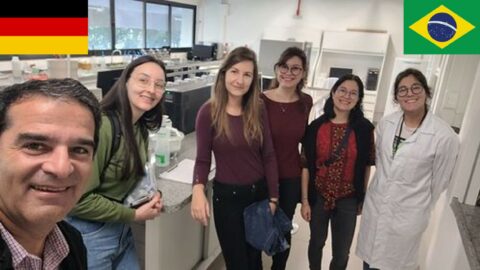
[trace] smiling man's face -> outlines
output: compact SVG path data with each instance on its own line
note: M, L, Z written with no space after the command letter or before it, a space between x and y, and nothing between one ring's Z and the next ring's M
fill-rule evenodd
M91 173L94 148L94 120L91 111L74 100L56 99L37 95L22 99L11 105L6 114L7 124L5 129L0 135L0 220L24 228L31 226L52 225L64 218L76 203L82 194Z

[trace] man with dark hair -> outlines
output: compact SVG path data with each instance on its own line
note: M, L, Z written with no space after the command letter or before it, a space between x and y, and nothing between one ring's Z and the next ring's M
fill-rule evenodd
M0 269L86 269L86 250L79 232L62 220L73 207L82 194L91 172L93 158L98 139L100 116L98 102L93 94L77 81L70 79L54 79L43 81L31 81L13 85L0 92L0 251Z

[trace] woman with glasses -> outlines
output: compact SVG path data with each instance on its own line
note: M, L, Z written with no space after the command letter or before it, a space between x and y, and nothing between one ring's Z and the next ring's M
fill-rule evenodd
M148 130L154 131L160 129L162 117L162 102L165 90L166 77L164 63L150 56L142 56L131 62L122 73L120 77L100 103L103 114L99 137L99 142L94 161L93 173L86 191L66 220L81 232L87 249L88 261L88 269L140 269L138 259L135 251L133 238L129 223L133 221L143 221L159 216L162 204L159 192L148 202L135 209L126 207L122 202L135 185L145 174L145 165L147 158ZM106 113L114 114L120 126L121 134L117 150L112 153L114 141L112 123Z
M459 146L459 141L457 136L448 124L428 111L427 99L431 97L431 92L424 75L416 69L406 69L397 75L394 84L394 99L400 106L401 110L385 117L379 123L376 130L376 173L368 189L366 196L357 243L357 255L364 260L364 269L399 269L403 270L417 269L417 255L423 232L427 228L430 213L442 191L447 188L454 167Z
M279 170L279 206L291 221L294 215L297 204L300 202L301 191L300 186L300 179L302 167L299 149L299 144L304 135L305 130L308 123L308 118L312 104L312 97L302 92L307 76L307 59L304 51L296 47L290 47L283 52L274 67L275 71L275 77L270 87L270 90L264 92L261 96L266 106L269 118L269 122ZM290 248L285 251L274 255L271 269L285 269L290 250ZM289 244L291 243L291 234L289 231L285 236Z
M332 237L332 257L329 270L346 269L349 258L349 252L354 234L357 216L361 211L367 183L370 173L370 166L374 164L374 127L371 122L364 117L362 110L362 100L364 96L364 85L358 76L350 74L343 76L336 81L324 106L324 114L315 120L308 126L303 143L307 164L302 175L302 200L301 213L303 218L309 222L311 232L308 250L308 256L310 269L315 270L321 269L322 253L328 233L328 227L330 222Z
M215 226L225 262L228 270L249 270L262 269L261 252L246 242L243 214L245 208L252 203L269 198L271 213L275 212L278 201L278 177L277 166L266 112L259 97L258 72L255 52L245 47L238 47L231 52L223 63L218 72L211 99L204 104L199 110L196 121L197 156L194 169L191 213L193 218L207 227L210 214L210 207L204 191L210 169L212 151L215 157L216 165L216 171L213 183L213 209Z

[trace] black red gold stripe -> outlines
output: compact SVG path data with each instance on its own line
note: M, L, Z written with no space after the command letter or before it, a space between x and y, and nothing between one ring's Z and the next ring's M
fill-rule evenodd
M25 1L16 0L12 1L8 1L8 7L4 6L0 9L0 18L40 17L40 18L57 17L88 17L88 0L63 0L33 1Z
M14 55L27 54L88 54L88 36L0 36L0 54L10 54Z
M88 36L88 18L0 18L0 36Z

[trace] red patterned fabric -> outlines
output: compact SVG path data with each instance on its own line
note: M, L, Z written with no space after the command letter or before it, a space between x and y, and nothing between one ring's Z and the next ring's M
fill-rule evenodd
M334 209L336 199L354 196L354 187L353 183L354 175L355 163L357 156L357 152L355 135L353 130L350 132L346 148L345 146L339 154L340 158L335 161L328 167L323 164L340 145L348 124L335 124L329 121L319 127L317 134L317 147L316 174L315 184L316 190L325 198L325 209Z

